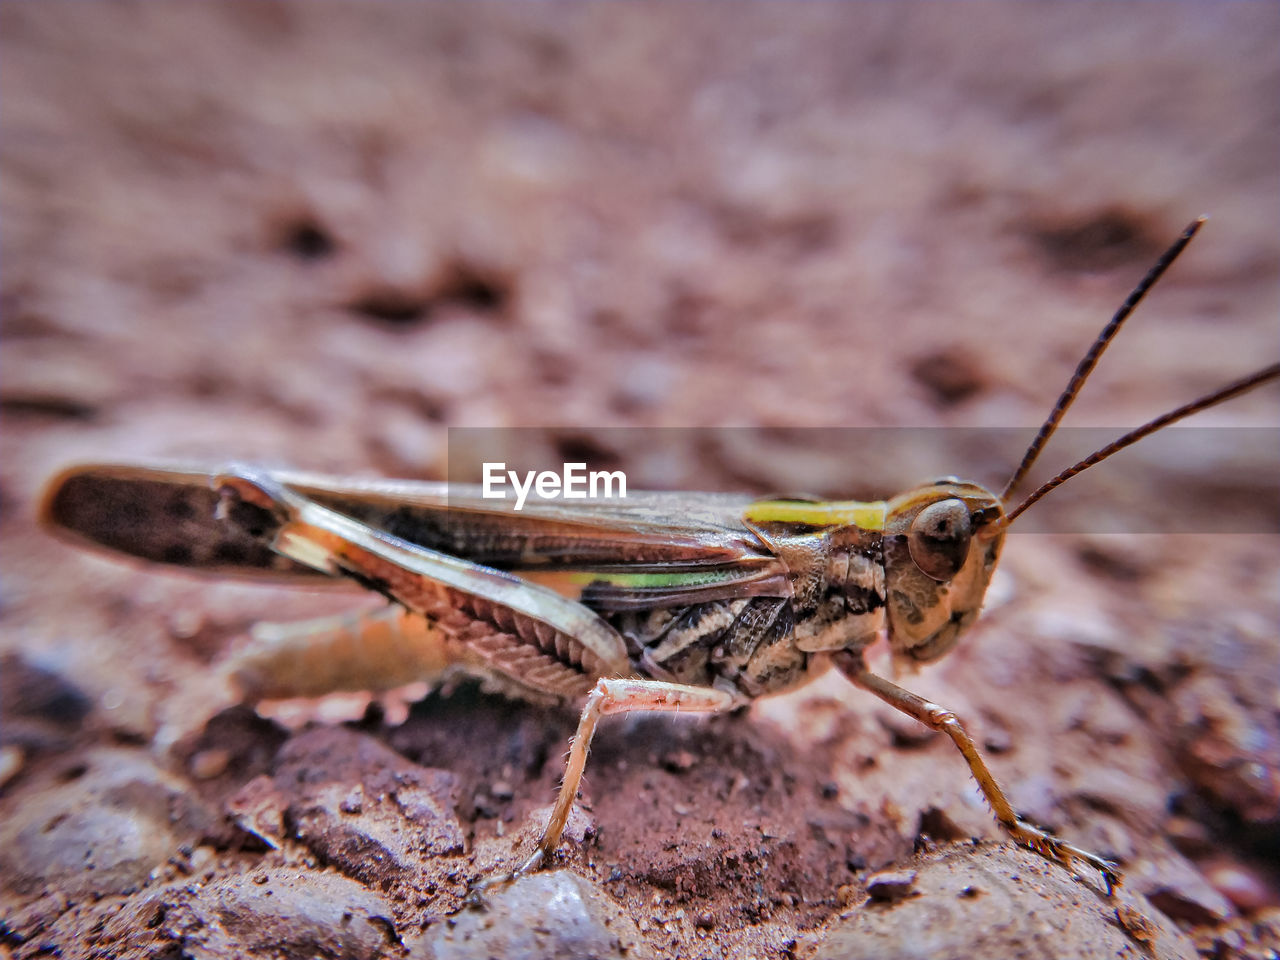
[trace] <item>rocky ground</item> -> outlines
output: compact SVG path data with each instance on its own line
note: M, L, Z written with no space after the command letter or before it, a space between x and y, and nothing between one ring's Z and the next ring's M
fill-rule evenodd
M830 676L741 714L707 720L636 717L605 722L556 867L465 908L467 885L525 852L550 801L574 718L462 686L249 707L236 703L218 671L256 619L290 620L370 604L366 597L186 578L91 556L50 538L33 520L43 482L68 462L158 458L277 463L347 474L442 478L450 471L450 427L498 427L513 453L624 467L633 486L869 496L948 472L999 485L1017 452L956 427L1030 428L1039 421L1088 340L1161 248L1197 213L1214 218L1104 362L1071 421L1116 432L1276 358L1280 258L1275 5L787 5L194 3L94 5L56 2L0 6L0 199L3 203L0 676L0 950L17 957L458 957L1267 956L1280 947L1280 606L1274 386L1204 416L1208 429L1134 451L1058 492L1030 515L1045 533L1012 534L981 625L952 656L904 683L965 717L1023 814L1124 865L1121 897L1002 841L953 747ZM896 448L810 428L885 427ZM1051 447L1042 476L1068 461Z

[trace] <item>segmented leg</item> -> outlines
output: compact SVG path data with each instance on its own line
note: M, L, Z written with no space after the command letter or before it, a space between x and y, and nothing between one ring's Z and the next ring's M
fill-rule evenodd
M870 672L859 655L838 658L838 665L847 678L856 685L876 695L885 702L922 723L949 736L964 756L974 777L993 810L998 821L1013 839L1031 848L1042 856L1056 861L1071 869L1077 860L1085 862L1099 871L1106 883L1108 895L1122 882L1116 864L1049 835L1019 818L981 756L973 740L964 729L955 714Z
M546 588L498 570L406 541L317 503L268 474L247 468L237 468L215 479L222 497L219 508L229 523L240 526L284 556L313 569L335 576L349 577L424 618L450 663L474 662L490 674L505 677L550 699L575 699L587 691L595 677L620 674L630 666L624 641L615 629L590 608Z
M595 728L601 717L634 710L647 711L712 713L731 709L738 701L731 693L713 688L692 686L644 679L614 678L599 680L587 698L570 750L558 798L548 823L533 854L514 872L497 882L505 882L536 870L551 857L559 843L579 788Z

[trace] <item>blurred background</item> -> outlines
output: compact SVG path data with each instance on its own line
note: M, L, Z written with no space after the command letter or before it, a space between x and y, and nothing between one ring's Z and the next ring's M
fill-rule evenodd
M1214 220L1110 356L1071 420L1074 425L1129 426L1241 373L1275 352L1280 195L1270 5L1089 6L1045 4L744 6L731 17L715 7L453 5L239 4L86 7L56 4L5 9L4 408L23 455L7 458L10 487L27 495L48 467L69 457L155 455L253 459L397 476L444 476L448 426L539 426L571 453L582 429L616 426L1034 426L1086 344L1161 249L1198 213ZM690 453L681 463L635 464L643 480L669 488L797 483L791 459ZM1213 416L1227 424L1268 423L1276 398L1258 396ZM877 483L881 465L845 464L846 484Z
M0 516L9 796L35 795L40 758L67 756L100 739L149 746L184 708L173 700L259 616L309 615L347 603L156 575L80 555L34 527L40 487L57 468L79 460L244 460L350 474L442 479L449 474L449 427L510 428L515 458L580 460L627 472L631 486L871 496L950 472L998 485L1013 462L961 440L850 459L814 427L1036 427L1093 335L1163 248L1199 213L1213 218L1108 354L1068 422L1118 432L1276 359L1280 342L1280 6L1261 3L538 4L198 2L0 5ZM1202 679L1222 696L1112 695L1154 730L1161 784L1139 813L1115 816L1136 860L1158 845L1220 920L1246 908L1215 886L1201 848L1145 838L1150 823L1166 830L1170 795L1200 797L1182 817L1225 844L1262 904L1276 900L1278 714L1277 389L1273 386L1203 416L1200 427L1241 427L1240 442L1138 454L1123 484L1100 469L1044 503L1047 528L1088 532L1098 503L1171 514L1251 509L1245 535L1116 539L1098 535L1039 537L1011 555L993 634L930 682L979 704L984 676L1033 677L1037 657L1084 649L1097 669L1079 681L1113 689L1135 675ZM86 706L69 727L14 698L35 673L71 688ZM1204 730L1226 739L1215 760L1194 752ZM752 428L698 433L619 430L634 427ZM1051 446L1038 476L1066 465ZM1028 684L1038 706L1060 695ZM1102 764L1126 765L1120 746Z

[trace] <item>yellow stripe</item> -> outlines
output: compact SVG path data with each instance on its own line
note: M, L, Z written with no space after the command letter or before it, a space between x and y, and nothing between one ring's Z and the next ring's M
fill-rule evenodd
M779 501L760 501L749 506L744 513L744 520L751 523L796 523L811 526L842 526L853 525L866 530L880 531L884 529L888 504L884 501L865 502L851 501L810 502L777 500Z

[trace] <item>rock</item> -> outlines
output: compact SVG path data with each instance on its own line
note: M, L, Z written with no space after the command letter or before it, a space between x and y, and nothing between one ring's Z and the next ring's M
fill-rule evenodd
M1234 907L1244 913L1254 913L1273 904L1272 899L1275 895L1268 887L1266 880L1260 872L1244 863L1223 860L1208 865L1204 872L1208 882L1217 892L1229 900Z
M1126 874L1126 884L1134 891L1144 896L1170 919L1194 925L1219 923L1231 916L1234 912L1230 901L1212 885L1203 873L1186 858L1167 847L1129 865Z
M20 656L7 655L0 658L0 699L8 716L42 721L60 728L73 729L80 725L92 710L91 698L69 681L53 671L29 662Z
M272 849L279 849L284 835L284 812L289 802L276 787L274 781L265 774L252 779L226 801L224 808L231 819L242 829L256 837Z
M888 900L870 900L833 923L814 955L815 960L855 960L890 956L907 960L958 960L978 956L1012 958L1054 958L1068 956L1083 959L1134 955L1191 960L1197 955L1192 944L1142 897L1122 891L1110 900L1096 887L1072 878L1069 872L1027 851L1007 846L950 847L917 862L910 897Z
M420 767L370 737L340 728L323 728L301 734L285 744L279 755L273 780L275 790L287 804L285 822L294 835L328 863L355 879L387 887L409 872L420 869L424 858L463 853L465 837L455 812L456 778L450 773Z
M199 751L192 756L188 765L191 775L198 780L210 780L220 776L227 770L231 757L231 752L223 747Z
M98 806L78 799L59 803L64 798L49 798L49 802L15 817L5 830L3 859L16 890L30 894L57 883L71 898L91 894L119 894L137 889L177 845L173 833L150 822L133 811Z
M139 887L180 845L214 829L214 815L186 792L184 785L155 767L141 752L107 747L89 753L83 763L72 770L75 779L44 789L38 803L24 802L21 792L12 797L0 833L0 862L12 888L27 895L56 886L70 896L119 894Z
M1130 904L1122 903L1115 910L1116 919L1133 940L1145 947L1154 942L1158 935L1158 929L1151 919Z
M898 870L896 871L883 871L869 877L867 881L867 892L872 901L894 902L912 895L917 872L909 870Z
M20 655L8 654L0 656L0 710L4 711L0 724L0 742L10 759L17 756L30 757L67 751L91 714L93 705L89 696L73 683L54 671L30 662ZM14 775L22 768L20 763L10 776Z
M581 957L638 959L649 955L642 947L638 932L633 922L600 887L575 874L564 870L524 877L488 898L485 908L469 909L432 928L410 952L414 960L487 960L492 957L525 958L529 960L576 960Z
M1265 708L1246 706L1226 679L1206 673L1191 677L1174 691L1171 698L1175 713L1174 744L1177 761L1198 788L1249 823L1270 824L1280 819L1280 733Z
M399 944L391 919L393 909L380 895L337 873L281 870L223 877L205 886L190 907L192 914L184 947L196 948L195 956L263 955L268 956L338 956L357 959L384 956L387 947Z

